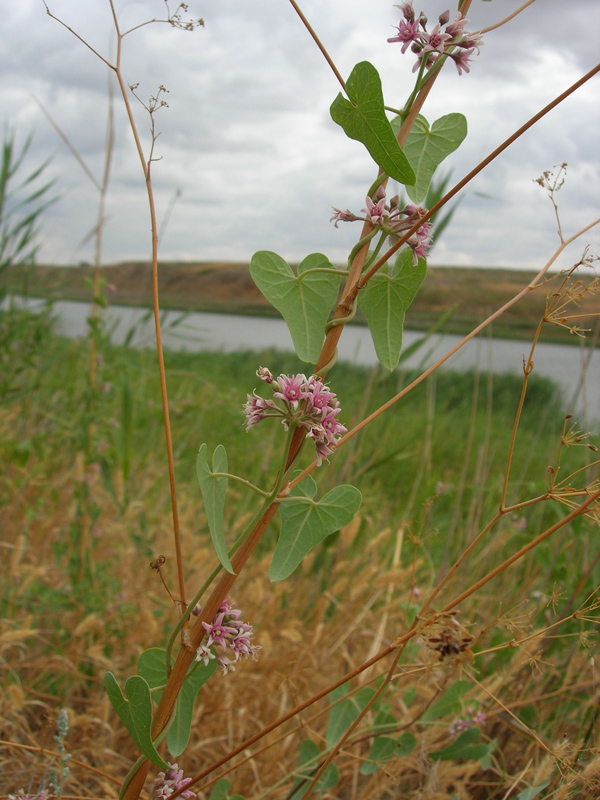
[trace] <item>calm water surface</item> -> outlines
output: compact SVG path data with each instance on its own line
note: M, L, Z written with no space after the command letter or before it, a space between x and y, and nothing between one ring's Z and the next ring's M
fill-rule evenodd
M163 313L163 346L176 350L197 352L203 350L229 352L244 349L260 351L270 348L292 351L293 345L285 323L281 319L198 312L185 313L172 311ZM552 378L562 391L566 410L585 412L591 418L600 419L600 352L586 352L582 347L556 344L539 344L536 349L534 373ZM530 342L489 338L484 336L468 343L445 363L445 368L463 371L475 368L485 371L491 369L496 373L522 373L523 357L529 352ZM112 305L107 312L107 323L113 343L123 343L129 335L132 345L140 347L154 345L154 323L147 309ZM347 326L339 343L338 358L359 365L371 366L378 362L367 327L353 325ZM76 338L86 335L86 323L91 307L88 303L60 301L54 304L54 312L58 320L58 332L69 337ZM437 333L402 365L411 368L430 365L451 349L462 337ZM404 348L421 338L423 334L412 331L404 331ZM24 302L30 309L40 308L44 301L29 299Z

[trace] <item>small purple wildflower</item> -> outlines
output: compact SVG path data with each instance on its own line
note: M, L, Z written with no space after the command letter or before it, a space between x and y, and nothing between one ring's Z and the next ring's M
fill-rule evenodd
M210 660L216 658L224 674L235 671L235 665L240 658L251 658L256 661L261 647L252 643L253 631L252 625L238 621L242 613L228 597L221 605L211 624L202 623L209 636L205 644L200 645L196 651L196 661L202 661L206 667ZM219 648L215 654L215 644ZM232 659L228 658L228 654L233 655Z
M254 395L247 395L247 401L244 405L244 410L247 421L247 431L254 425L266 417L271 416L277 416L279 411L277 406L274 401L265 399L259 396L254 391ZM274 411L276 413L269 413Z
M338 223L341 221L346 222L355 221L361 219L348 210L342 211L333 206L334 214L331 216L330 221L335 220L334 227L338 228Z
M16 795L10 794L8 796L8 800L48 800L49 796L48 791L43 789L39 791L34 795L26 794L23 789L20 789Z
M455 718L449 726L449 732L451 736L456 736L460 733L468 729L474 725L483 725L486 721L486 715L480 711L476 711L471 707L465 708L466 716L462 718Z
M282 374L278 377L277 382L280 391L274 391L274 397L289 402L292 406L297 410L299 401L305 398L304 387L307 381L306 376L302 374L287 376Z
M361 211L367 215L367 219L374 225L382 225L389 215L389 211L385 207L385 196L375 203L371 198L367 196L366 199L367 208Z
M395 195L386 205L384 188L379 186L374 195L376 202L370 197L366 198L367 208L361 210L367 215L361 218L350 214L353 219L367 221L380 228L391 236L398 238L411 228L426 212L425 208L413 205L408 205L403 209L399 209L399 199ZM426 258L431 245L431 226L429 222L424 222L410 238L407 243L413 252L413 262L416 267L419 258ZM437 58L438 56L430 52L420 54L430 58ZM254 418L248 417L248 428L254 424ZM281 396L275 393L276 398Z
M236 628L229 626L224 623L225 613L222 612L217 614L213 621L213 625L203 621L202 625L208 633L209 637L207 641L207 647L210 647L214 643L216 643L226 650L227 644L225 638L229 633L234 635L238 632Z
M403 18L397 26L397 35L388 39L388 43L402 43L401 51L403 55L409 47L418 56L412 72L419 70L425 61L425 69L430 69L441 56L448 56L454 61L459 75L469 71L469 61L474 51L479 49L483 42L481 36L463 30L468 21L459 11L453 21L449 23L450 15L449 9L439 16L437 25L428 33L427 28L427 17L421 12L415 16L412 0L397 6L401 10Z
M170 766L168 770L160 772L152 787L152 800L163 800L174 792L190 784L191 778L184 779L183 774L183 770L179 769L177 763ZM196 793L189 789L187 789L181 793L180 797L186 800L196 797Z
M269 369L261 366L256 372L257 377L269 384L273 383L274 378L272 374Z
M411 22L404 20L397 25L398 32L396 36L387 39L388 43L404 43L401 49L401 53L405 53L411 43L418 40L420 35L420 22L418 20Z
M348 429L335 419L341 410L336 395L318 378L313 375L307 378L304 374L290 375L282 375L272 382L273 396L281 401L283 408L271 400L265 400L257 395L248 395L248 399L244 407L247 431L256 423L268 416L280 416L286 431L291 424L306 429L306 438L312 438L316 449L318 466L332 453L338 440Z

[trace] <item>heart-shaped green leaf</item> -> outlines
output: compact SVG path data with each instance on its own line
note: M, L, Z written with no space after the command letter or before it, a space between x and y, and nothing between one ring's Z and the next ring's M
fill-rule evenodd
M175 717L169 728L166 739L169 753L174 756L180 755L187 745L190 736L194 702L197 694L204 684L214 673L217 667L217 662L216 658L209 661L207 665L200 663L184 681L177 699ZM154 688L165 685L167 680L166 665L166 650L158 648L150 648L141 654L137 663L138 674L146 680L150 688ZM163 691L158 691L153 694L155 702L159 702Z
M436 120L430 128L428 122L422 115L418 116L405 142L404 151L416 175L415 184L407 187L408 196L416 203L421 203L427 194L428 188L434 173L439 165L447 156L458 148L467 135L467 121L463 114L457 113L451 113ZM401 125L401 119L397 116L391 123L393 130L398 133Z
M234 574L228 555L223 526L225 498L228 482L227 477L215 477L214 473L224 473L228 472L226 450L221 444L214 450L212 469L208 466L207 457L207 444L202 444L197 457L197 476L204 503L205 512L215 551L220 562L227 571Z
M379 361L387 370L393 370L398 365L402 348L403 328L406 311L412 302L426 274L426 261L420 258L416 267L413 263L412 251L407 248L401 250L390 272L386 265L371 278L365 287L359 294L358 303L366 317Z
M346 90L349 100L345 99L340 92L330 107L331 118L341 126L348 137L363 143L374 160L386 174L403 184L413 185L416 179L414 171L407 157L398 143L396 136L386 115L380 77L374 66L367 61L356 64L346 83Z
M353 518L360 505L362 498L361 494L355 487L348 485L339 486L330 491L318 502L313 500L317 487L312 477L308 476L291 492L290 497L305 497L309 500L287 501L280 503L281 529L269 571L270 581L279 581L289 576L311 550L328 536L348 524Z
M151 735L152 715L152 703L149 684L141 676L131 676L126 682L124 695L112 672L106 672L104 680L104 685L111 704L134 740L143 755L155 764L165 769L169 768L167 764L158 753L153 743Z
M263 295L282 315L290 331L296 352L300 360L309 363L317 363L324 338L324 328L338 295L340 280L340 276L333 273L312 271L318 269L335 269L326 256L317 253L307 256L298 266L297 277L285 260L275 253L268 251L259 251L252 256L250 267L250 273L255 283Z

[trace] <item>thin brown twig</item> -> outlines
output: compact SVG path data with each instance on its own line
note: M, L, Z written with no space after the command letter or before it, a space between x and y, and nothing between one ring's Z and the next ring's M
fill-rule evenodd
M498 28L507 23L513 19L530 5L536 1L534 0L528 0L524 4L517 9L508 16L500 21L477 32L478 34L482 35Z
M117 54L115 72L144 174L148 198L151 222L152 254L152 276L153 308L161 394L167 455L174 538L180 600L183 610L186 604L183 563L175 479L173 450L162 341L158 284L158 245L156 211L149 165L146 161L120 68L122 38L113 0L108 0L112 13L117 39Z
M289 0L289 1L304 25L311 36L332 70L345 93L346 89L346 85L341 75L332 59L304 14L295 1L296 0Z
M12 748L16 748L51 756L59 759L62 754L47 749L40 746L32 746L0 739L0 745ZM113 777L109 774L86 763L71 757L68 764L81 767L102 777L119 786L121 781Z

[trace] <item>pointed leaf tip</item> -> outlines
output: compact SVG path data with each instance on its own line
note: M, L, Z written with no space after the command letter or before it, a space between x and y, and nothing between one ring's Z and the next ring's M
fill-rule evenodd
M333 121L340 125L348 137L361 142L366 148L374 160L386 174L403 184L410 185L415 183L416 175L407 157L398 143L396 136L386 115L380 77L375 67L365 60L355 66L346 83L346 90L349 100L345 99L340 92L331 106L330 111Z

